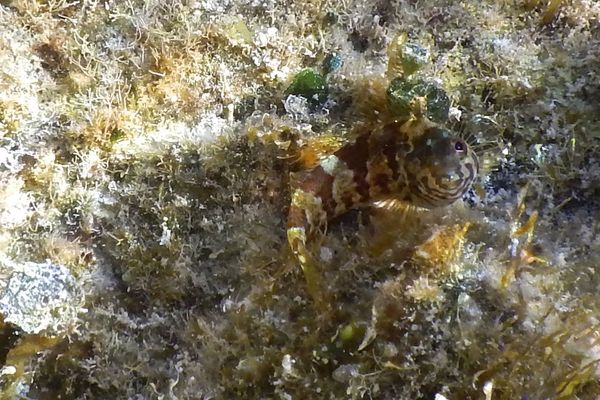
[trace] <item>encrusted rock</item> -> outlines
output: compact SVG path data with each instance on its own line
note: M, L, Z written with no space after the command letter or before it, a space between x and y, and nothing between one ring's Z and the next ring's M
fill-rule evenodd
M25 332L35 334L48 329L54 331L59 330L75 318L79 309L77 305L81 297L81 291L75 279L65 266L53 264L49 262L43 263L30 262L15 265L0 298L0 312L4 317L4 322L9 322L17 326Z

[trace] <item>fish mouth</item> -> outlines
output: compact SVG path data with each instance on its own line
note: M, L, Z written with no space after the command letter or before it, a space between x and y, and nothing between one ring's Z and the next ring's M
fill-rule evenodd
M451 189L455 188L460 185L461 182L463 178L458 173L454 172L452 172L441 176L438 181L439 182L439 186L449 189Z

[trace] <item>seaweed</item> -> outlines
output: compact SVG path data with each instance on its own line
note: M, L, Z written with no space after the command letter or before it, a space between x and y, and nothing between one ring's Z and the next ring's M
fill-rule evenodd
M0 398L114 398L320 398L471 399L559 398L596 399L600 391L598 299L599 231L599 138L600 6L593 0L541 1L331 2L209 0L197 2L42 2L0 1L0 289L2 293L19 277L18 266L55 265L77 285L73 309L42 313L49 327L34 333L24 318L2 311ZM290 172L313 165L321 154L331 152L365 130L399 117L390 113L388 91L391 86L420 83L426 99L434 86L443 99L439 120L465 137L488 163L476 188L451 207L429 212L392 203L371 205L332 222L319 245L318 259L331 311L319 314L311 305L302 274L285 244L285 217L289 201ZM282 103L299 70L313 81L289 93L295 102ZM312 108L300 98L315 96L321 106Z

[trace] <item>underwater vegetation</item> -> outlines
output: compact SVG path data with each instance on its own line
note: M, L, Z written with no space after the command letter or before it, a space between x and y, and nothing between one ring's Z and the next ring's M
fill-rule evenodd
M121 2L0 0L0 399L34 399L597 399L600 395L600 79L600 4L594 0L484 1L221 1ZM329 216L307 244L314 270L307 272L290 246L288 219L297 185L308 188L306 173L336 157L356 163L360 140L386 126L403 126L415 145L420 138L468 149L478 161L478 172L442 207L425 207L402 196L374 196ZM415 158L416 171L443 169L438 158ZM443 140L424 131L442 132Z

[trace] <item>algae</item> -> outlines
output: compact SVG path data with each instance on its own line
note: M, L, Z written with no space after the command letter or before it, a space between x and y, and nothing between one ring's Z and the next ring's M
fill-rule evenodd
M6 294L20 275L16 266L55 265L76 284L75 307L64 312L42 314L56 324L25 324L46 308L33 302L55 285L25 292L33 307L3 309L0 397L40 399L120 398L223 399L379 398L384 399L596 399L600 394L599 336L600 190L600 5L593 0L545 1L273 1L208 0L188 2L0 1L0 263L0 289ZM320 154L389 119L387 88L398 77L432 82L446 93L450 105L444 124L464 137L487 161L477 185L458 205L428 212L393 204L380 204L350 213L331 224L320 244L318 262L330 295L330 312L316 310L284 237L290 173L315 163ZM297 73L325 61L327 99L315 110L285 92Z

